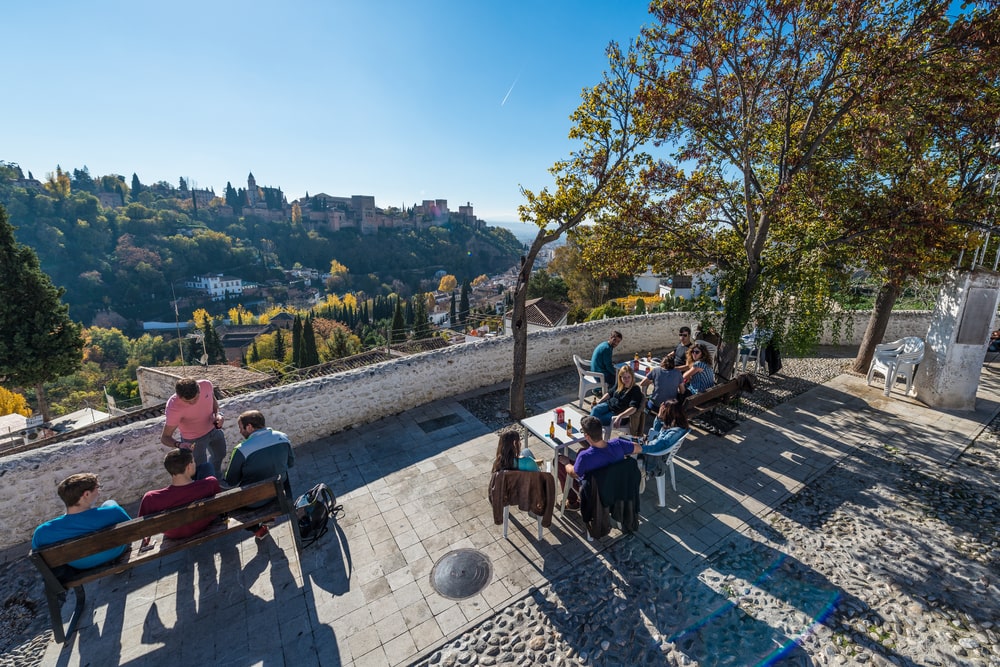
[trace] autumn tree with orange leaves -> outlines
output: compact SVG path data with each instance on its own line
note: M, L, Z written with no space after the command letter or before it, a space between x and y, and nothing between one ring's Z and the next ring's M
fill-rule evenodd
M733 359L735 344L751 317L761 313L787 329L782 335L792 348L814 344L831 304L831 290L850 267L852 234L845 232L841 213L814 200L819 189L836 186L840 165L855 161L861 144L877 142L888 125L906 125L911 119L892 113L890 101L899 99L926 72L942 66L958 49L949 32L957 22L949 2L921 0L864 2L768 2L764 0L721 0L699 3L663 1L652 3L653 24L643 30L634 74L642 82L636 94L635 125L653 128L656 161L638 176L616 216L605 216L584 257L590 261L630 263L635 271L650 265L658 272L714 267L724 305L722 333ZM965 15L979 11L974 3Z

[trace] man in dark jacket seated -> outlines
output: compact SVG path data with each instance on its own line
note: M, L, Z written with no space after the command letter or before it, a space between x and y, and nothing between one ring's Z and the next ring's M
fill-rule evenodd
M588 526L589 531L593 537L601 537L610 531L609 519L614 519L622 532L633 532L638 530L638 516L640 509L640 496L642 488L642 474L635 459L628 458L593 472L583 484L581 491L581 517Z
M246 439L237 446L233 453L224 480L231 486L243 486L280 476L283 481L284 490L289 499L294 499L288 478L288 469L294 466L294 452L288 438L284 433L267 428L264 415L256 410L249 410L239 415L238 424L241 435ZM263 524L253 528L258 541L264 539L268 533L268 527Z
M589 473L622 460L627 456L642 453L641 445L625 439L616 438L608 441L604 441L604 427L598 418L588 415L581 419L580 428L589 446L577 454L575 462L571 462L568 457L560 455L558 472L561 487L565 485L567 475L581 482L586 479ZM574 482L574 488L568 492L567 508L579 509L578 485Z

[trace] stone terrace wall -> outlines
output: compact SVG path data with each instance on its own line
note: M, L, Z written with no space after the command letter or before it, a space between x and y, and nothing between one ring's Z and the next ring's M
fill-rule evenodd
M841 320L839 325L828 323L820 340L820 344L825 345L837 344L850 345L859 345L862 339L872 311L856 311L844 316ZM932 311L894 311L891 316L883 341L894 341L906 336L914 336L925 337L931 322Z
M240 439L235 418L246 409L261 409L272 428L285 432L296 445L432 402L510 380L513 343L509 336L489 339L469 338L467 343L223 400L220 407L227 416L225 431L230 450ZM124 505L137 502L145 491L169 483L161 461L166 449L158 442L164 419L160 417L0 458L0 506L3 510L0 532L0 551L29 541L34 526L64 511L55 491L58 481L75 472L96 472L101 478L105 497L114 498ZM576 325L529 334L528 373L532 374L568 367L574 353L587 358L598 343L607 339L612 328L623 332L620 359L630 358L634 352L663 351L677 344L676 330L683 325L696 325L686 313L660 313ZM929 314L902 313L892 319L887 339L926 333ZM859 343L867 318L867 313L856 322L849 341L841 337L841 343Z

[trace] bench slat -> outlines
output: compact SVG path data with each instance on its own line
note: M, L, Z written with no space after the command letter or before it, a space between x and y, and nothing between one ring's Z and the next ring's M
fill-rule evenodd
M230 489L212 497L196 501L188 505L120 523L90 534L38 549L38 553L50 567L57 567L86 556L119 546L127 545L144 538L154 536L200 519L233 511L251 504L275 498L284 493L279 480L266 480L248 486Z

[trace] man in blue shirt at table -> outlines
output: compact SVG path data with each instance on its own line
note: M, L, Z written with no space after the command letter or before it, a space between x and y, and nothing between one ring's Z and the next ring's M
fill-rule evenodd
M66 506L66 513L40 525L35 529L32 540L32 548L36 549L69 539L82 536L130 519L128 513L113 500L108 500L96 508L92 506L97 502L101 487L95 474L79 473L68 477L61 482L57 489L58 494ZM67 563L77 569L87 569L112 561L124 552L125 544Z
M616 379L616 370L612 358L613 350L622 340L622 334L618 331L613 331L608 341L603 342L596 346L592 354L590 366L591 371L601 372L604 376L608 387L614 387Z

